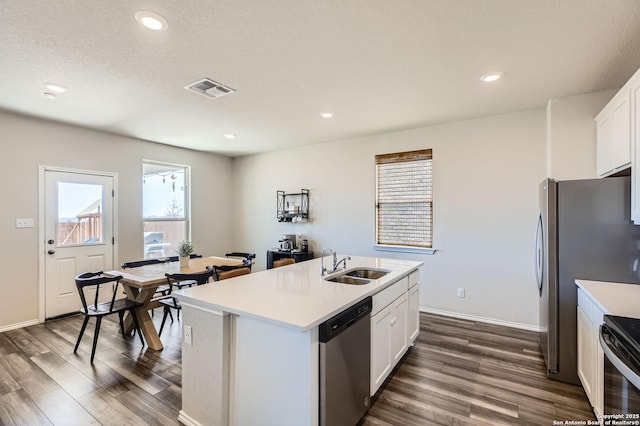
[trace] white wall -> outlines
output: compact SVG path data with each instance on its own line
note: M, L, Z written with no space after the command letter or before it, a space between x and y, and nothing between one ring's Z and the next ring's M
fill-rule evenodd
M372 255L422 260L425 264L421 271L421 308L472 316L524 326L536 327L538 323L538 300L533 267L533 251L537 209L538 184L545 176L545 110L536 110L317 145L241 158L234 160L233 180L235 192L237 244L257 252L257 268L264 268L266 250L276 245L281 234L292 233L308 236L317 255L322 248L329 247L343 254ZM375 179L374 155L383 153L413 150L432 147L434 160L434 245L438 252L434 255L400 254L374 251L374 221ZM295 192L301 188L310 188L311 222L306 224L283 224L276 221L276 189ZM457 287L466 288L466 299L456 298Z
M554 100L543 109L322 144L235 159L176 148L7 113L0 112L0 176L4 183L0 227L2 237L0 282L3 290L0 329L31 321L38 318L38 228L15 229L16 217L38 217L38 164L115 172L119 175L119 261L137 259L142 255L141 184L141 161L147 159L192 165L193 237L197 252L220 255L229 250L252 251L258 253L256 271L265 267L266 249L276 246L282 233L303 234L311 239L311 248L318 253L326 246L348 254L422 259L421 308L525 326L538 326L538 302L533 274L533 244L538 184L547 174L547 156L550 160L549 173L557 179L595 177L595 130L593 118L611 97L614 90ZM374 154L420 149L434 149L434 243L438 253L433 256L374 252ZM276 189L297 193L301 188L311 189L311 223L287 224L276 222ZM466 287L467 298L456 298L456 288Z
M12 114L0 111L0 179L3 184L0 214L0 236L2 234L0 280L2 299L0 313L0 329L35 320L38 316L38 228L15 229L15 218L38 218L38 165L117 172L119 188L118 231L119 258L116 263L143 258L142 191L142 159L148 159L190 165L192 174L192 233L196 251L209 254L224 254L231 246L232 231L228 225L231 221L230 194L232 162L229 158L132 139Z
M596 178L596 126L595 117L613 97L618 90L608 90L598 92L550 100L547 105L547 149L548 159L547 164L548 176L558 180L585 179Z

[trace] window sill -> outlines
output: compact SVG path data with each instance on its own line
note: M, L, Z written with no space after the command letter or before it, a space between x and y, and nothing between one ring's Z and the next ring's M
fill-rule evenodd
M376 251L400 252L407 253L424 254L433 255L438 250L431 248L420 248L404 246L396 246L378 245L374 245L373 248Z

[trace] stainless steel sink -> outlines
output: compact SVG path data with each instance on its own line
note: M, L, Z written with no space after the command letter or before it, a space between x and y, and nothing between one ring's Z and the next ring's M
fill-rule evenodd
M387 275L390 271L382 269L357 267L344 271L337 275L325 278L326 280L343 284L358 285L369 284L371 280L375 280Z
M362 268L361 269L357 269L349 271L345 275L352 277L371 279L373 280L378 279L388 274L390 271L380 269Z
M343 284L357 285L361 285L370 283L369 279L360 278L351 276L344 275L341 275L326 279L329 281L335 282Z

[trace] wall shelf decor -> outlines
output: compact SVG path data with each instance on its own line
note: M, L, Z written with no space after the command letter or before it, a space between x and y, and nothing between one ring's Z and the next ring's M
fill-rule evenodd
M309 215L309 189L301 189L300 193L286 193L283 191L277 190L277 218L279 222L289 222L296 223L308 221Z

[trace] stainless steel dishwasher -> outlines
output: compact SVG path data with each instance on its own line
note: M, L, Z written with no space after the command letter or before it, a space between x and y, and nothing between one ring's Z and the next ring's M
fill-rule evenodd
M370 314L373 300L369 297L319 325L320 357L319 371L320 375L320 409L319 418L321 426L355 426L368 410L370 402Z

